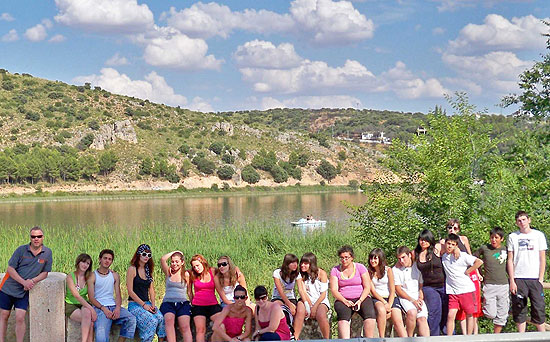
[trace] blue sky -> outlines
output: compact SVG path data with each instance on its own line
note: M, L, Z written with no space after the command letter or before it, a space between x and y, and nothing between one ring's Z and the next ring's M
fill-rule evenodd
M212 2L161 0L19 0L0 2L0 68L73 84L91 83L109 91L200 111L217 111L295 107L302 108L347 107L426 112L446 102L444 95L466 90L472 103L493 113L509 114L513 109L496 107L503 95L517 91L517 76L545 54L545 39L540 35L549 28L540 21L550 16L550 0L428 0L424 1L364 0L341 1L325 0L238 0Z

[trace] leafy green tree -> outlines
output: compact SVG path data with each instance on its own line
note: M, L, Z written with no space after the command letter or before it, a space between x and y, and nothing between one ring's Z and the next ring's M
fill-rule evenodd
M17 166L15 162L12 158L8 156L4 153L0 154L0 179L4 182L10 182L10 179L15 177L14 176L17 171Z
M272 175L275 182L278 183L282 183L287 181L288 179L288 173L281 167L277 165L275 165L270 171L271 175Z
M188 155L190 151L190 146L184 143L184 144L181 145L178 149L179 152L185 155Z
M222 157L222 161L228 164L233 164L235 161L235 157L232 155L228 153L224 153Z
M147 157L143 159L140 165L140 169L139 174L144 175L150 175L152 171L153 163L152 159L149 157Z
M297 165L301 167L306 167L309 160L309 154L307 153L299 153L294 151L290 153L289 159L289 163L293 165Z
M114 151L110 150L107 150L100 154L99 159L99 171L104 175L106 175L111 172L115 170L116 164L118 162L118 158Z
M81 172L81 176L87 179L92 179L95 175L99 173L100 169L99 164L95 157L91 155L84 155L79 158L79 164Z
M329 182L337 176L337 171L336 167L335 167L326 160L323 159L320 164L316 169L316 172Z
M253 166L250 165L246 165L241 171L241 176L242 180L250 184L254 184L259 182L260 178L259 174Z
M79 180L81 172L79 163L77 158L73 156L69 156L62 159L60 165L60 175L63 180Z
M201 172L207 175L209 175L213 174L216 169L216 166L214 162L209 160L205 158L199 158L196 163L197 169Z
M220 179L223 180L230 180L234 174L234 172L233 168L229 165L224 165L217 170L217 174Z
M253 159L251 164L254 168L270 172L277 164L277 158L274 152L272 151L267 152L263 149L262 149L255 155Z

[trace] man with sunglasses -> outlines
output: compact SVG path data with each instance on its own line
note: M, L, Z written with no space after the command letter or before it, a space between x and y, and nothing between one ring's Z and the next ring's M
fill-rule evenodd
M43 245L44 234L40 227L36 226L30 229L30 243L25 245L19 246L15 251L9 261L7 271L0 285L0 342L4 342L8 319L11 313L12 308L15 307L16 322L15 326L16 342L23 342L26 328L25 317L29 302L29 291L40 281L46 278L52 267L52 251L47 247Z

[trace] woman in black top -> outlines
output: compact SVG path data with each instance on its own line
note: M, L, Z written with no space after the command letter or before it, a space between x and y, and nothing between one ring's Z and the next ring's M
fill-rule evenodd
M414 251L417 266L421 273L423 278L423 285L424 299L428 308L428 323L430 330L430 336L438 336L446 325L448 309L448 297L445 292L445 276L443 267L441 261L441 244L437 243L431 231L426 229L419 234L417 245Z
M128 301L128 309L136 318L136 326L139 332L141 342L151 342L156 333L160 341L164 341L166 336L163 316L155 305L155 294L152 275L153 275L154 263L152 257L151 249L147 244L142 244L137 249L131 261L127 273L126 282L129 296Z

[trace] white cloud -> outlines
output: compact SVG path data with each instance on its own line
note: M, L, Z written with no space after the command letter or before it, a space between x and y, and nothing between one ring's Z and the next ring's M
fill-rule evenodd
M446 53L442 55L443 62L456 71L459 78L469 80L501 94L518 91L518 75L526 69L532 66L533 62L525 61L518 58L514 53L498 51L488 53L482 56L460 56Z
M54 0L59 12L55 17L56 21L65 25L77 27L88 31L119 34L126 34L144 32L152 27L154 23L154 17L148 6L144 4L139 5L136 0Z
M545 46L545 38L540 34L547 32L547 26L539 19L531 15L517 18L515 17L510 20L496 14L491 14L486 16L482 25L470 24L466 25L460 32L458 37L454 40L449 42L449 52L463 54L481 51L514 50L543 50Z
M475 7L479 5L489 8L506 2L532 2L532 0L431 0L441 4L437 8L439 12L456 11L463 8L470 8Z
M112 68L103 68L100 75L79 76L73 79L73 82L80 84L87 82L99 86L104 89L114 93L146 99L155 102L174 106L183 105L187 103L186 97L175 93L172 87L167 84L164 78L153 71L146 76L144 80L133 80L125 74L121 74L116 70Z
M171 36L155 38L148 40L144 53L144 58L147 63L151 65L170 68L189 70L204 69L212 69L219 70L223 60L218 60L212 55L206 55L208 50L208 46L204 40L200 39L194 39L182 34L176 34Z
M197 111L205 113L212 112L214 111L213 107L210 104L200 97L194 97L191 103L190 103L188 107L190 110Z
M319 45L340 45L364 40L373 37L374 23L356 10L351 2L347 1L317 0L295 0L291 2L290 13L282 14L264 10L247 9L241 12L233 12L229 7L215 3L204 4L200 2L178 12L173 7L165 16L169 25L192 37L205 39L215 36L226 38L235 30L242 30L255 33L267 34L272 33L289 33L301 36L306 40Z
M0 14L0 21L5 21L10 22L15 20L12 15L6 12Z
M362 107L361 101L357 98L345 95L335 95L331 96L303 96L282 100L278 100L272 97L264 97L261 101L261 109L264 110L276 108L306 108L310 109L333 108L351 108Z
M431 78L424 80L416 76L409 70L403 62L398 61L393 68L381 74L379 78L381 82L385 82L385 83L381 90L389 90L395 93L398 97L407 99L428 98L440 98L451 92L443 87L439 80Z
M57 34L48 40L48 41L52 43L58 43L62 42L66 40L66 37L60 34Z
M106 65L111 66L120 66L129 64L128 60L117 52L117 53L110 58L105 62Z
M19 37L16 30L15 29L11 29L9 32L2 36L1 41L4 42L13 42L19 40Z
M276 46L270 42L264 41L254 40L239 46L233 56L238 66L256 68L272 68L276 69L281 68L289 68L298 66L302 60L296 53L293 45L288 43L282 43Z
M446 29L441 27L437 27L433 29L432 30L432 34L435 35L440 35L444 34L446 30L444 30Z
M47 37L47 33L46 26L42 24L37 24L37 25L26 30L25 34L24 34L26 38L30 41L34 42L38 42L43 40Z

